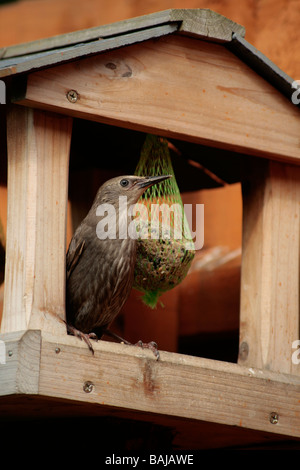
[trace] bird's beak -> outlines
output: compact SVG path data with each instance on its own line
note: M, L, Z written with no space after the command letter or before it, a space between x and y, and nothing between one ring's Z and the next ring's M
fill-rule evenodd
M160 176L156 176L146 177L138 181L136 184L139 188L147 188L157 183L159 183L163 181L172 177L172 175L162 175Z

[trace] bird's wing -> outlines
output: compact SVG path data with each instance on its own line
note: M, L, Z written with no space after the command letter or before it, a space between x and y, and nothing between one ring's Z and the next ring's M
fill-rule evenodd
M77 264L83 251L85 243L85 241L81 239L77 241L75 237L73 237L69 246L66 259L66 269L67 281Z

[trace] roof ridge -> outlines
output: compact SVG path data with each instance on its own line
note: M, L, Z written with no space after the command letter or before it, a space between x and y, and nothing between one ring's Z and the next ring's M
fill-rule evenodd
M149 14L89 28L75 31L2 48L0 48L0 59L6 59L35 53L48 51L64 47L74 46L80 43L85 43L102 38L106 38L146 28L157 26L168 23L178 23L178 31L189 35L205 37L219 41L230 41L233 32L243 36L245 35L245 28L222 15L209 9L169 9Z

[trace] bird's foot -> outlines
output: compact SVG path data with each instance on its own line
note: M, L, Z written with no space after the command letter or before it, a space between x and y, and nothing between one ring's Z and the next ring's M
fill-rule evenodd
M152 351L158 361L160 359L160 355L158 349L157 343L153 342L155 341L148 342L150 343L145 343L140 340L138 342L133 345L136 346L143 348L141 349L149 349Z
M122 343L129 345L137 346L145 349L149 349L152 351L158 361L160 359L160 355L159 353L157 344L153 341L149 342L150 343L145 343L140 340L137 343L133 344L107 329L103 330L104 335L105 334L112 337Z
M94 354L94 350L91 343L90 339L97 341L98 341L98 338L96 334L92 332L90 333L84 333L72 326L67 324L67 331L68 333L77 337L81 340L84 340L92 354Z

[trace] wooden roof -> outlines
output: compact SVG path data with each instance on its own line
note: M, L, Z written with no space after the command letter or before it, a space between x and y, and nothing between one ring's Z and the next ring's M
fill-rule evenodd
M290 99L295 92L293 80L266 57L244 39L245 28L219 14L207 9L173 9L111 24L10 47L0 50L0 75L4 80L16 77L9 88L11 101L23 105L41 108L83 119L145 132L151 132L188 142L245 154L299 162L299 112ZM68 91L76 90L78 100L71 102L68 97ZM138 61L131 64L130 51L138 51ZM141 76L137 64L142 55L145 67ZM101 69L95 81L93 77L94 65ZM124 57L129 60L130 66L122 70ZM145 113L144 96L152 111ZM115 76L122 80L122 88L118 86L119 81L110 79ZM122 59L120 63L118 56L122 48ZM110 63L115 68L111 72ZM108 79L111 86L106 87ZM161 37L159 42L153 40Z
M245 33L244 27L209 9L171 9L118 22L69 33L0 49L0 78L40 69L86 57L102 52L144 41L149 39L174 33L196 37L210 41L222 43L248 65L267 80L286 96L290 99L295 90L292 86L293 80L266 57L244 39Z
M171 9L106 25L78 31L32 42L0 49L0 76L12 75L70 61L122 46L133 44L138 42L176 32L182 34L204 38L214 41L229 42L234 32L243 37L245 33L245 28L219 14L207 9Z

